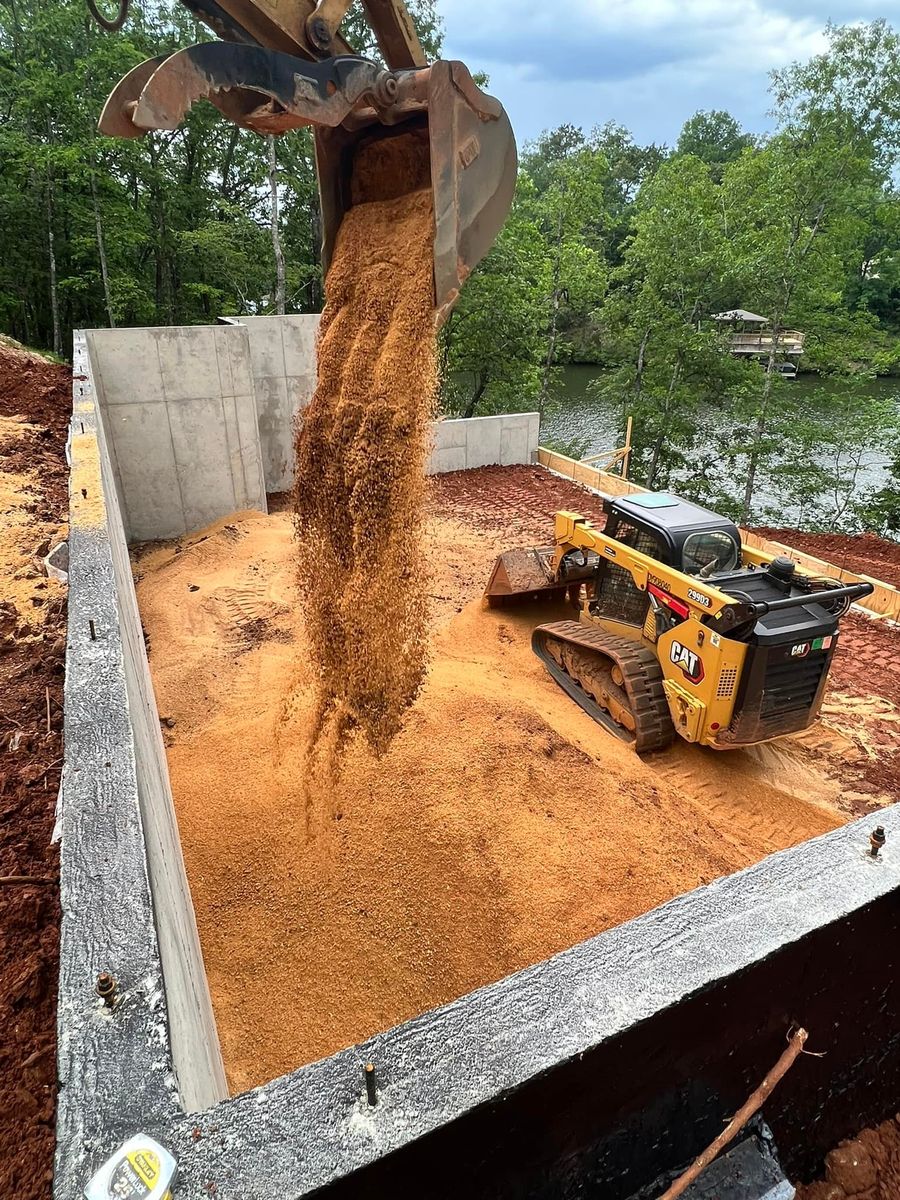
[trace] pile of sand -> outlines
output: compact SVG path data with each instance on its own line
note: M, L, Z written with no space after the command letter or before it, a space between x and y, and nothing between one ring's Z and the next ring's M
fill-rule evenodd
M428 141L420 134L404 134L360 153L355 164L354 203L342 222L327 282L327 300L320 327L317 388L297 433L294 499L300 594L308 632L308 653L317 694L317 712L310 734L329 733L323 745L340 746L348 732L358 729L377 753L385 750L422 685L426 663L427 595L421 534L427 428L433 405L436 373L433 292L434 214L428 175ZM418 190L385 196L387 182L397 189L418 185ZM386 151L395 169L384 174Z
M307 735L316 705L316 664L302 665L306 636L299 610L290 520L284 515L239 514L177 546L157 550L139 560L138 597L151 648L151 665L165 736L184 851L230 1083L236 1090L262 1082L535 962L709 880L842 823L834 787L817 776L813 763L829 749L821 740L804 753L794 743L756 754L702 752L683 744L644 763L584 715L549 678L529 648L531 628L553 610L483 610L479 598L502 537L441 513L429 522L426 544L430 566L432 661L426 684L394 741L380 760L357 738L348 750L341 778L319 796L326 809L319 837L308 839L301 807L305 765L295 749Z

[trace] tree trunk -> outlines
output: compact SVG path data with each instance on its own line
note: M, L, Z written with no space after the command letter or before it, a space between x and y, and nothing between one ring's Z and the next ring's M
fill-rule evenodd
M488 382L488 378L486 374L479 376L479 382L474 393L470 398L463 415L467 419L473 417L476 409L486 389Z
M664 403L662 425L654 442L650 465L647 473L646 487L652 491L659 468L662 448L668 434L668 418L671 406L671 402L680 372L680 362L676 362L667 391Z
M749 520L761 452L760 444L766 432L768 408L774 376L774 370L780 333L780 325L777 319L773 326L772 346L769 353L767 369L761 403L755 425L755 440L750 452L741 513L741 521L744 525Z
M636 400L640 399L642 391L646 348L652 330L648 327L643 336L640 345L637 359L634 391Z
M229 199L229 192L230 174L238 138L240 131L240 127L236 125L232 129L227 146L225 158L222 170L221 193L225 199Z
M109 327L115 329L115 321L112 308L107 262L100 211L98 202L95 173L91 170L90 181L96 228L98 251L105 302Z
M549 392L549 382L554 360L557 337L560 300L561 252L563 211L561 202L559 204L557 226L556 253L554 267L554 287L552 297L552 307L551 324L538 408L542 417Z
M268 146L271 226L271 234L276 270L276 280L275 299L276 311L280 316L285 314L285 264L279 228L278 168L277 164L275 136L270 134L267 138Z
M56 261L54 239L54 217L52 187L52 180L48 171L45 191L49 271L50 297L52 324L53 350L58 355L62 355L62 341L60 324Z

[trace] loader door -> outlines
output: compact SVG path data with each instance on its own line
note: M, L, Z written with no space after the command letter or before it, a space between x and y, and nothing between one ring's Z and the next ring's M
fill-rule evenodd
M629 571L602 555L595 576L594 594L589 609L592 615L638 627L644 627L649 606L648 592L639 589ZM644 529L613 514L608 520L605 533L622 544L662 562L668 562L668 550L657 533L649 529Z

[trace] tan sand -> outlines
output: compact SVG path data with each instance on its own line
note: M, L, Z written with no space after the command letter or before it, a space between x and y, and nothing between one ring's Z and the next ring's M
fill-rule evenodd
M828 753L831 735L819 733L811 746L796 738L755 753L714 754L684 745L643 762L583 714L550 680L528 647L531 627L552 611L484 611L479 600L492 558L505 538L439 514L427 527L432 580L432 661L426 684L395 740L379 761L359 741L351 747L339 781L317 780L324 812L316 838L308 837L301 803L303 760L297 753L314 715L315 682L298 608L291 524L287 515L240 514L175 547L154 550L139 561L139 602L151 645L151 663L166 739L183 845L230 1083L235 1090L258 1084L552 954L697 886L841 823L836 787L817 775L814 762Z
M433 406L436 374L433 268L434 214L428 175L428 139L419 132L377 143L375 154L360 153L355 166L355 203L342 222L327 282L327 300L320 327L317 388L297 432L294 501L300 597L308 632L308 658L314 668L317 704L315 757L327 765L341 762L347 736L358 730L377 753L385 751L424 680L427 645L427 595L422 538L426 433ZM366 202L367 188L384 197L384 145L403 170L388 173L393 184L416 184L420 190ZM315 796L306 797L311 816L317 817Z

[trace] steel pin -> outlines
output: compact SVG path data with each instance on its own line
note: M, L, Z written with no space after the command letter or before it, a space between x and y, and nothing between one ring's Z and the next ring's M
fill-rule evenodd
M881 849L885 845L886 839L884 827L879 825L874 830L870 836L870 849L869 853L871 857L878 858Z
M364 1066L364 1073L368 1105L373 1106L377 1106L377 1096L375 1076L375 1068L373 1063L369 1062Z
M107 1007L112 1007L116 998L117 986L115 978L107 972L103 972L98 976L96 984L96 990L97 994L103 1001Z

